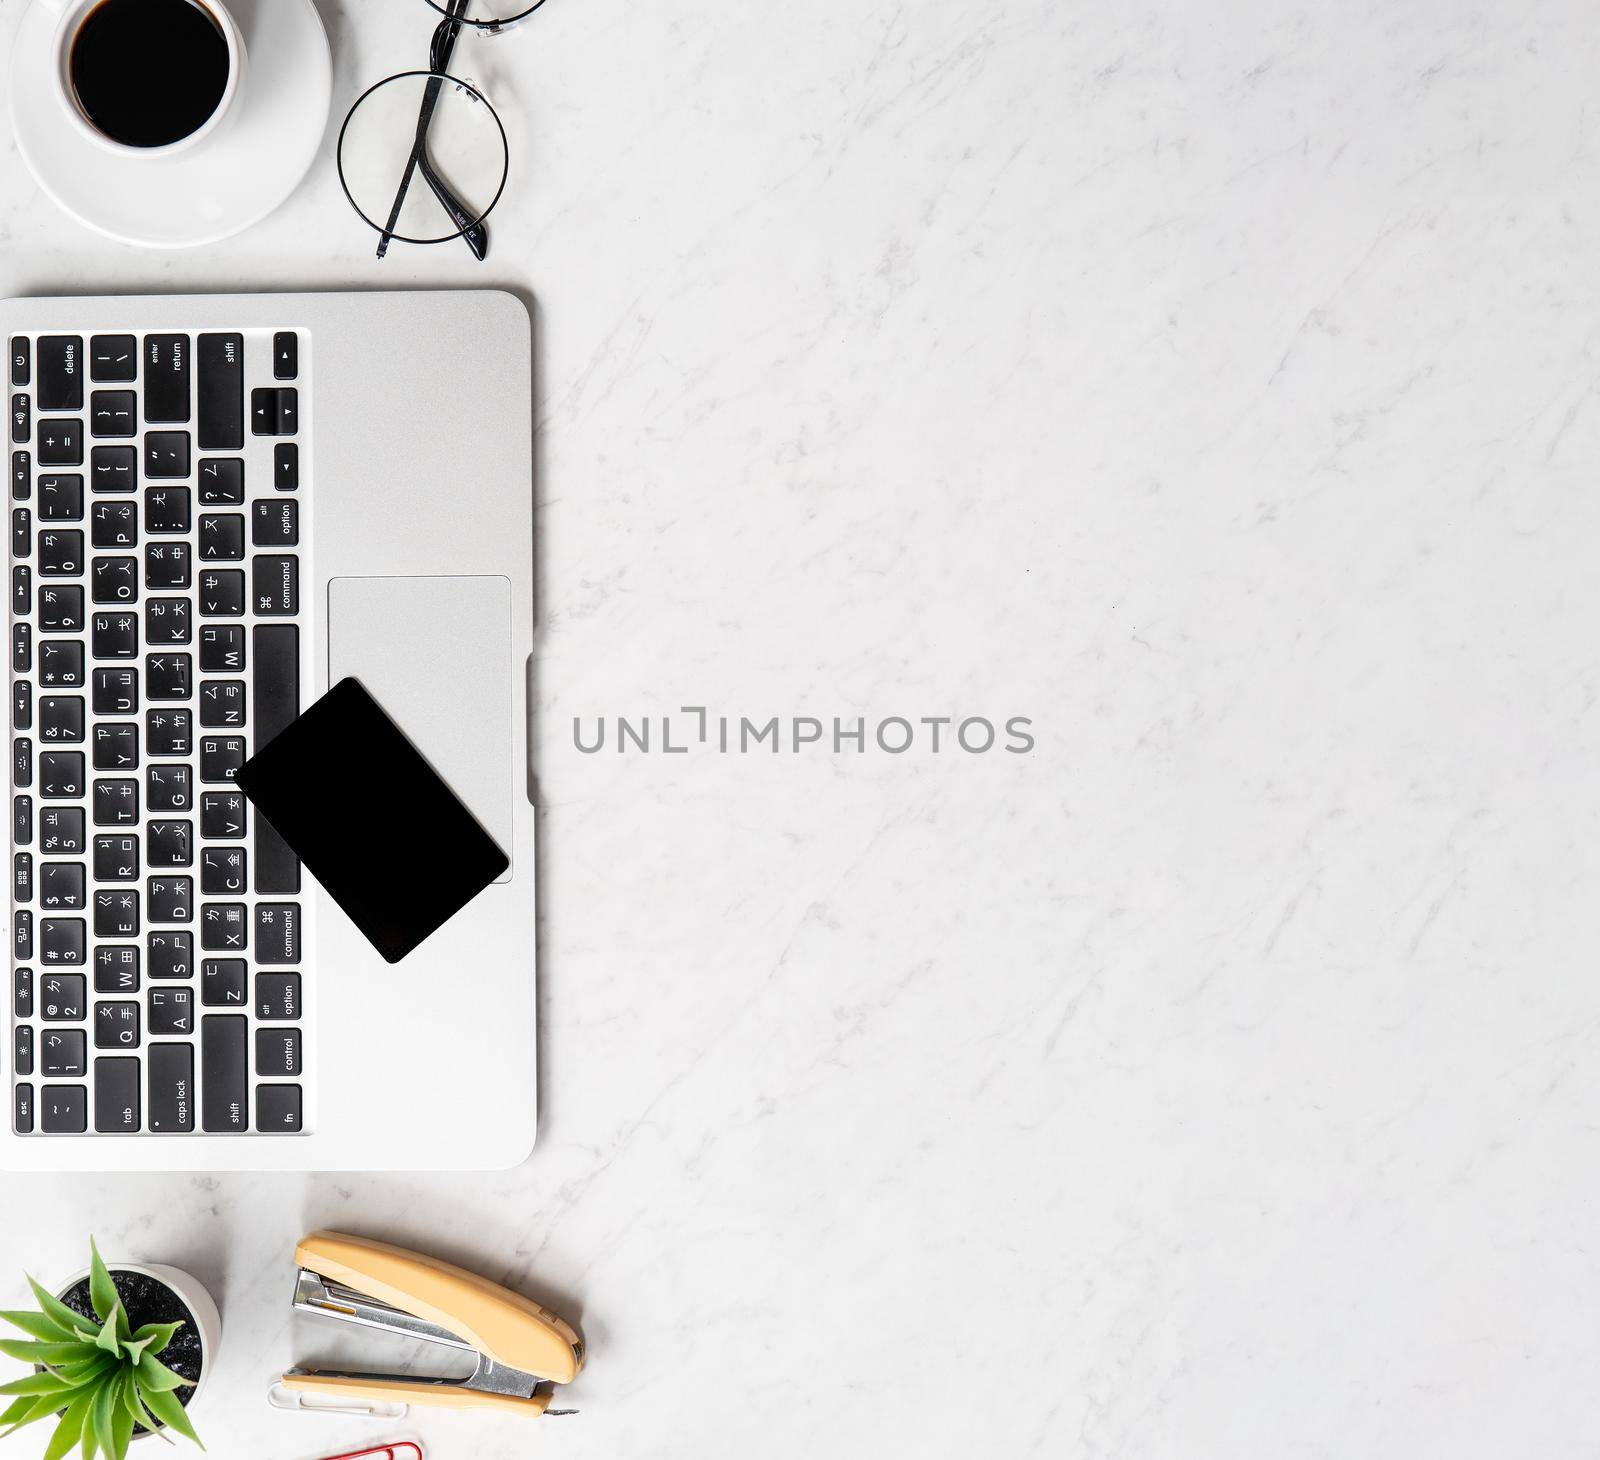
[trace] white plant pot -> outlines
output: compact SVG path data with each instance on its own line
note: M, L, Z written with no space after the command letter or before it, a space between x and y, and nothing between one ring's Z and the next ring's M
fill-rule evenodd
M221 1342L221 1322L218 1310L205 1287L190 1274L171 1266L124 1261L107 1262L107 1268L114 1275L123 1272L139 1274L156 1280L171 1290L189 1311L198 1327L201 1346L200 1375L184 1408L191 1412L209 1379ZM56 1295L59 1299L90 1276L87 1266L56 1287ZM152 1437L151 1432L135 1436L135 1441Z

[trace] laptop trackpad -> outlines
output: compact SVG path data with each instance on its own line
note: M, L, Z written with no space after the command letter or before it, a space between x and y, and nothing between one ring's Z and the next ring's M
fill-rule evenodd
M353 675L368 690L509 857L514 857L512 825L514 726L510 582L499 576L424 576L415 577L343 577L329 580L329 685ZM497 881L509 881L514 865Z

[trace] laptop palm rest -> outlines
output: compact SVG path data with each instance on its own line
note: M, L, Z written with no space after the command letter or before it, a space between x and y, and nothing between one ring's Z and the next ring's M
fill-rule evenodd
M353 675L367 689L508 856L513 854L514 675L512 661L511 584L499 576L334 577L328 584L328 685ZM515 865L496 881L510 881Z

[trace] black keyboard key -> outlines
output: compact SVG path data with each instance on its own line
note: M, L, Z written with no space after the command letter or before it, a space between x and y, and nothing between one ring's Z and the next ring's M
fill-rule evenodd
M273 342L273 375L276 380L294 380L298 373L298 337L295 331L275 331Z
M201 909L201 949L208 952L245 953L248 942L247 909L243 903L204 903Z
M201 782L207 784L231 783L245 758L245 742L240 736L203 736L201 740L200 759Z
M15 958L19 960L31 959L34 954L34 933L32 912L22 908L15 913L13 940L13 950Z
M33 859L31 853L20 851L13 854L13 899L20 904L31 902L33 894Z
M298 612L298 556L288 555L279 557L257 556L252 559L252 593L255 611L258 616L292 616Z
M37 341L38 398L41 411L71 411L81 409L84 400L83 371L83 342L81 337L75 336L43 336Z
M145 640L152 646L186 644L191 641L190 601L186 598L151 597L145 601ZM165 696L158 694L155 684L148 686L149 699L178 697L186 698L189 693L186 687L180 696Z
M150 933L147 940L149 975L152 980L188 979L194 972L192 933L184 931L165 930ZM164 921L155 915L155 894L151 893L151 915L153 921Z
M248 1053L247 1044L248 1019L241 1015L208 1015L201 1020L202 1062L202 1125L205 1132L216 1133L244 1131L249 1125Z
M300 1076L301 1072L301 1034L298 1028L286 1027L258 1030L256 1036L256 1074L260 1077L276 1078Z
M244 596L244 575L241 570L212 569L201 572L199 580L199 593L202 615L206 617L242 617L245 611Z
M41 587L38 594L38 620L41 633L77 633L83 630L85 623L84 593L80 585L50 584Z
M85 560L83 531L79 529L54 528L39 532L37 542L38 567L41 576L79 576L83 571Z
M95 715L118 716L137 713L139 707L139 670L132 667L95 668L92 678L92 705Z
M86 847L85 814L82 807L48 806L39 813L39 847L41 852L48 855L68 855L81 854Z
M144 396L146 421L153 424L184 423L190 421L190 344L187 334L160 334L146 336L144 343Z
M91 623L91 652L95 659L120 659L136 657L138 648L138 619L132 612L116 613L94 613Z
M27 731L32 727L33 711L31 682L27 680L18 680L13 683L13 729L17 731Z
M146 829L146 854L150 868L184 868L193 865L192 824L185 820L159 820L150 822Z
M291 498L256 501L252 510L252 545L256 547L287 547L298 545L298 502Z
M247 855L243 846L208 846L201 850L201 895L240 896L248 892L246 871Z
M239 561L244 557L244 518L239 513L222 514L202 514L199 523L199 555L202 561Z
M32 470L30 453L25 450L13 451L11 459L12 479L12 497L14 501L25 502L30 499Z
M146 655L146 694L150 701L186 700L192 695L192 656L186 653L168 653Z
M301 960L301 909L296 903L258 903L255 910L256 946L256 962L260 965L298 965Z
M201 966L201 1001L205 1007L245 1007L247 996L247 963L242 959L205 959Z
M25 967L19 967L14 970L13 979L13 1012L17 1019L28 1019L33 1017L34 987L34 977L32 969Z
M13 557L22 558L30 555L32 544L31 514L27 508L15 508L12 514L11 548Z
M15 1128L18 1134L31 1134L34 1128L34 1093L32 1084L17 1084L14 1095Z
M280 442L274 446L274 471L273 486L280 491L292 491L298 489L300 482L300 472L298 444L293 442Z
M47 1022L77 1022L86 1017L87 1007L86 978L80 974L63 974L44 971L40 979L40 1016ZM76 921L80 931L83 925L81 920ZM48 928L48 920L41 925Z
M187 709L153 709L146 712L146 751L150 756L165 757L187 756L191 754L193 742L192 731L192 712Z
M37 508L40 521L82 521L84 513L83 477L76 473L46 474L40 477Z
M98 994L127 996L138 992L140 985L140 948L136 945L101 945L96 948L94 963L94 990Z
M192 876L150 877L147 883L150 920L154 923L189 923L193 920L194 893Z
M155 1133L191 1132L194 1128L194 1051L192 1045L184 1043L153 1044L148 1051L149 1129Z
M39 757L39 787L41 796L46 799L77 799L83 797L86 780L84 754L80 751L61 751L57 752L42 752Z
M94 1041L96 1049L123 1049L137 1047L139 1043L140 1008L136 1001L120 1002L97 1002L94 1012Z
M188 431L148 432L144 439L144 473L147 480L181 479L190 475L190 439Z
M46 1134L83 1134L87 1128L87 1091L83 1085L43 1085L40 1096L40 1130Z
M134 1133L140 1130L140 1060L134 1056L98 1057L95 1062L95 1131L102 1134Z
M100 391L92 392L88 416L90 432L93 437L101 439L133 438L136 433L136 399L133 391Z
M298 431L298 391L293 387L255 388L251 393L251 430L255 436L293 436Z
M97 883L136 882L140 875L139 838L130 834L104 834L94 836L93 859L94 875ZM102 947L97 950L97 958L111 950Z
M191 530L191 496L188 489L179 487L146 488L144 496L145 517L144 530L151 535L184 535Z
M96 771L129 771L137 767L139 760L139 731L136 723L114 723L99 723L94 727L92 764Z
M137 506L132 500L95 502L90 509L91 531L91 545L97 549L136 546L138 541L137 520Z
M148 1012L149 1032L151 1036L185 1036L194 1033L194 991L188 987L151 988L148 994Z
M44 687L80 688L85 682L84 659L84 644L80 641L47 641L40 644L39 661L39 681Z
M246 824L245 798L241 792L204 792L201 799L201 836L208 839L230 839L243 836ZM260 877L258 868L257 881L259 885ZM262 891L258 884L257 891Z
M263 1021L282 1022L298 1022L301 1016L300 974L262 974L256 976L256 1016Z
M32 667L32 635L31 626L25 622L13 625L12 636L12 661L13 671L17 673L28 673Z
M90 577L92 602L96 604L127 604L137 599L139 571L138 558L130 556L95 557L92 563Z
M31 433L31 400L26 394L13 394L11 402L11 439L14 444L25 445L29 440Z
M51 743L82 743L85 731L85 708L82 696L72 695L65 696L45 695L40 698L39 739Z
M127 334L93 336L90 341L90 379L97 383L131 383L136 379L138 363L138 345L135 336Z
M63 1078L84 1077L88 1074L87 1035L82 1029L51 1029L42 1031L39 1043L39 1057L40 1073L47 1078Z
M191 580L191 549L187 542L165 541L148 543L144 550L146 588L154 590L180 589L189 587Z
M39 422L37 444L38 462L41 467L73 467L82 466L84 445L82 420L76 419L54 418Z
M200 633L200 667L203 672L243 672L245 665L245 630L243 625L234 624L206 625Z
M93 820L96 827L110 827L136 824L139 819L139 782L131 779L95 779L93 787Z
M243 504L245 499L244 486L244 463L239 457L202 460L197 477L197 486L200 502L204 505Z
M133 446L99 446L91 448L89 474L91 492L101 495L133 493L137 486L137 453Z
M25 387L31 383L31 342L26 336L19 336L11 338L10 347L10 384L15 387Z
M146 805L149 812L187 812L193 808L192 769L187 765L175 764L171 765L149 765L146 770Z
M85 622L84 594L81 586L69 584L51 584L41 586L38 595L38 620L41 633L77 633L83 630Z
M202 449L238 449L244 445L243 398L243 338L237 333L201 334L199 338L199 369L198 392L199 411L198 438Z
M16 789L26 789L32 786L34 770L33 743L30 738L18 737L13 741L13 784Z
M201 682L199 700L200 721L202 728L242 727L245 722L245 684L243 680L207 680Z
M30 568L25 563L13 566L12 575L12 609L14 617L25 617L31 612L32 600L32 578Z
M118 939L136 936L140 930L140 893L136 890L116 889L107 891L96 890L94 894L94 931L97 938L111 938Z
M34 1072L34 1041L31 1027L20 1025L15 1030L14 1063L14 1074L21 1076L31 1076Z
M46 912L65 911L80 911L84 909L87 889L87 869L83 863L46 861L41 864L39 871L39 901L41 909Z

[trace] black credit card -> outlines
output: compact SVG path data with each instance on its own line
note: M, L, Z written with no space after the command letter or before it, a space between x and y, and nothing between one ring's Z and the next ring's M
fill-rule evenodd
M359 682L346 677L298 717L237 771L236 784L386 960L396 964L508 868L508 857Z

